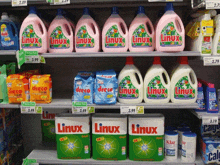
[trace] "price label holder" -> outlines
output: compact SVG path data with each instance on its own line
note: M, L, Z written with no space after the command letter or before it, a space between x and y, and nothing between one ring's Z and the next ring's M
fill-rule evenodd
M203 117L202 118L202 124L205 125L218 125L218 117L211 117L205 116Z
M12 7L25 6L27 6L27 0L12 0L11 5L12 3Z
M87 102L72 102L72 113L75 114L73 113L84 114L95 113L95 107L93 106L87 106Z
M70 4L70 0L53 0L53 4L56 5L63 5Z
M206 9L220 9L220 1L218 0L208 0L204 1L206 2Z
M120 106L120 114L144 114L144 106Z
M22 165L39 165L39 162L38 164L36 159L29 159L25 158L27 159L23 159L23 161Z
M21 105L21 113L26 114L42 114L42 107L38 106L37 107L35 102L22 102Z
M215 56L211 57L203 57L203 62L204 66L216 66L220 65L220 56L216 57Z

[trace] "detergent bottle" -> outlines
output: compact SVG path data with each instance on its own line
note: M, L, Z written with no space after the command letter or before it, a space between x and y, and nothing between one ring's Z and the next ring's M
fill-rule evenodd
M141 103L143 99L143 80L140 72L136 66L135 66L133 61L133 57L127 57L126 60L126 64L119 74L118 79L119 88L118 93L118 101L121 103L126 103L130 104L135 103Z
M29 15L25 18L21 26L20 31L20 49L23 49L29 51L38 51L38 53L46 53L47 51L48 42L47 39L47 31L45 26L41 19L37 16L36 11L36 7L30 7Z
M170 52L176 52L183 51L185 46L185 33L184 26L179 16L175 13L173 8L173 4L169 2L170 3L167 3L166 9L164 14L159 21L156 28L156 49L157 51Z
M15 24L15 23L10 20L7 13L3 12L1 17L0 24L1 31L0 36L0 50L17 50L19 49L18 32L19 34L18 29Z
M132 22L129 28L129 50L132 52L138 52L153 51L154 49L154 28L152 23L149 18L145 15L145 10L143 6L139 6L138 11L138 13L134 20Z
M129 42L128 35L128 30L126 25L124 21L119 15L118 9L117 7L113 7L111 16L108 18L104 25L102 32L102 50L105 52L126 52L128 49Z
M50 53L65 53L72 52L73 50L73 33L72 28L69 22L62 14L62 9L58 9L57 11L57 15L54 19L50 25L48 32L48 49Z
M89 12L89 8L84 8L83 11L83 15L78 22L76 26L75 37L75 48L76 52L97 52L99 51L101 46L100 37L100 32L99 28L97 24L94 20L90 15Z
M195 102L197 99L197 79L195 73L192 69L188 64L188 58L185 56L182 57L181 56L179 62L180 64L176 69L171 78L171 88L170 92L171 96L171 101L174 103L195 103Z
M18 30L18 34L20 30L20 21L17 16L11 15L9 15L9 19L14 23L15 23L16 26Z
M220 15L219 13L216 17L215 22L216 26L215 33L213 40L212 49L212 54L215 55L220 55Z
M170 79L168 74L166 70L161 66L161 62L160 57L154 57L153 65L149 68L145 76L144 81L144 101L147 103L157 103L159 104L164 103L168 103L170 99Z

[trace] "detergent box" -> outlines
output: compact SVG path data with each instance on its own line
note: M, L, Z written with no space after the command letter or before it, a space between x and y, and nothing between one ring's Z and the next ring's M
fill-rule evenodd
M93 104L94 96L94 91L93 93L94 87L94 80L95 82L94 74L91 72L79 72L75 78L74 81L74 92L73 101L80 101L87 102L89 104Z
M143 114L141 115L130 115L128 119L129 131L129 158L130 160L141 161L162 161L164 158L164 116L161 114Z
M219 136L220 138L220 118L218 121L218 125L205 125L201 124L200 130L202 131L200 131L202 136Z
M100 160L123 160L127 159L127 116L116 114L95 114L92 118L92 137L93 155L93 159Z
M90 116L88 115L81 115L73 114L75 115L69 114L60 114L55 117L56 138L57 144L57 155L59 159L85 159L90 158L90 120L89 122Z
M200 150L202 157L203 160L205 164L216 164L220 162L220 138L218 137L202 137L200 140Z
M95 87L95 101L94 99L95 104L114 104L118 101L117 100L118 82L116 76L116 74L114 70L108 70L104 71L100 71L96 72Z

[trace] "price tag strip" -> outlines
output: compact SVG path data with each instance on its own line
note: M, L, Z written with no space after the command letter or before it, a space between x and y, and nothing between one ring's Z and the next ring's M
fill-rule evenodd
M205 116L203 117L202 118L202 124L205 125L218 125L218 117L211 117Z
M72 113L75 114L73 113L84 114L95 113L95 107L91 106L87 106L87 102L72 102Z
M120 114L144 114L144 106L120 106Z
M204 1L206 2L206 9L220 9L220 1L218 0L208 0Z
M11 2L12 6L12 7L23 6L27 6L27 0L12 0L12 4Z
M52 0L54 1L54 5L61 5L70 4L70 0Z
M21 105L21 113L26 114L42 114L42 107L38 106L37 107L35 102L22 102Z
M204 66L216 66L220 65L220 56L218 57L213 57L215 56L211 57L203 57L203 60Z
M22 165L28 165L32 164L35 165L40 164L36 162L38 161L35 159L29 159L25 158L27 159L23 159L23 161Z

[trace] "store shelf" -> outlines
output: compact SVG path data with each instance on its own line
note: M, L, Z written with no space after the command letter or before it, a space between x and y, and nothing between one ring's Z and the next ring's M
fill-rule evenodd
M75 160L66 160L58 159L57 156L57 151L55 150L33 150L28 156L27 158L30 159L36 159L37 161L37 163L44 164L76 164L80 165L85 164L90 164L111 165L117 164L120 165L147 165L151 164L164 165L172 165L170 164L176 165L176 164L180 165L185 164L192 165L196 164L197 165L203 165L203 163L200 157L198 155L195 163L185 163L181 162L180 158L176 161L171 162L167 160L164 160L160 162L156 162L132 161L128 160L120 161L98 161L93 159Z
M193 110L190 111L194 114L194 115L200 119L202 119L204 117L214 117L218 116L219 120L220 118L220 113L213 113L201 112L197 112Z
M16 50L0 50L0 56L9 55L16 55Z
M187 104L174 103L158 104L160 105L156 104L143 103L135 104L122 104L118 103L114 105L97 105L93 104L90 106L94 106L97 109L120 109L120 106L133 106L131 105L140 106L144 106L145 109L193 109L198 108L198 107L197 103ZM44 108L72 108L72 104L70 99L54 99L53 98L52 103L48 104L37 104L37 106L41 106ZM18 104L0 104L0 108L18 108L21 106Z

